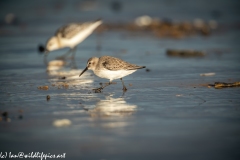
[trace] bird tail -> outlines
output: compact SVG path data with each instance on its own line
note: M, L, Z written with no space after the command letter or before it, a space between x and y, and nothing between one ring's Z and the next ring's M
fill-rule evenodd
M98 19L94 21L93 22L93 26L95 26L95 28L102 24L103 22L101 18Z
M102 21L102 18L99 18L95 20L95 22Z

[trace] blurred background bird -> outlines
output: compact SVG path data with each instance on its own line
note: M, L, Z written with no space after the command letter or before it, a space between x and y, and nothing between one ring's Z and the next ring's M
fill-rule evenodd
M98 20L90 22L80 23L71 23L64 26L60 28L56 31L55 35L48 39L48 40L45 47L45 55L48 55L49 52L52 51L67 47L71 48L70 49L68 52L57 58L64 59L68 54L72 53L74 58L76 50L77 45L87 38L98 26L102 24L102 20L100 19L98 19Z

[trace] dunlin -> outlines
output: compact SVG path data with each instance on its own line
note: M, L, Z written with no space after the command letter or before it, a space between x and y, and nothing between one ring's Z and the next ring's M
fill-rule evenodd
M95 57L93 57L88 60L86 68L80 73L79 78L85 71L89 70L87 69L93 70L94 74L98 76L98 77L105 78L110 80L110 82L106 84L106 85L96 89L94 89L96 93L97 92L101 92L102 89L111 84L112 84L112 80L120 78L119 79L121 80L123 87L123 89L124 93L127 89L123 82L122 78L134 72L138 69L141 69L146 67L144 66L140 66L133 64L129 63L118 58L113 57L109 56L103 56L99 58Z
M92 22L78 23L71 23L60 28L56 31L55 35L48 40L46 44L46 53L50 52L51 51L60 49L65 47L69 47L70 49L65 55L65 56L72 52L73 53L75 53L76 47L76 46L89 36L101 23L102 25L102 20L97 20Z

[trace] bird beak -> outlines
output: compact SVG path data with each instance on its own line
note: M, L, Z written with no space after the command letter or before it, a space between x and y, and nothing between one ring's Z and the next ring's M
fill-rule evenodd
M86 71L88 70L88 67L87 67L80 73L79 77Z

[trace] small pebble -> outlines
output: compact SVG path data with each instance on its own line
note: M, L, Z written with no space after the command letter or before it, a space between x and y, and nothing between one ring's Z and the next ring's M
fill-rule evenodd
M200 74L200 76L212 76L216 74L214 73L204 73Z
M69 87L69 84L65 83L61 85L64 87L67 88Z
M50 96L48 94L46 97L47 101L51 100L50 99Z

